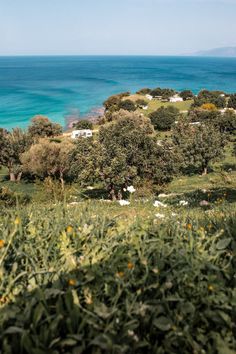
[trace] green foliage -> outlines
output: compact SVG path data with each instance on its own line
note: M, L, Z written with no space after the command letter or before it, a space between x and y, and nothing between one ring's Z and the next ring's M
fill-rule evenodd
M221 114L219 111L200 109L202 108L193 108L195 109L191 109L188 113L188 118L189 118L191 122L199 122L212 124L216 126L218 125L219 121L221 118Z
M70 170L69 154L73 148L73 144L69 141L64 140L60 143L55 142L51 142L46 139L40 139L36 144L32 145L30 149L21 156L21 159L23 166L24 171L32 174L35 176L44 178L48 176L59 178L63 186L65 174Z
M93 127L93 123L91 121L84 119L82 120L81 120L77 122L73 125L73 128L75 128L79 130L82 129L92 129Z
M203 105L203 104L210 103L214 104L217 108L222 108L226 107L226 100L225 96L221 96L225 94L224 93L220 91L213 91L203 90L199 92L199 94L194 99L194 105L195 107L199 107Z
M176 91L172 89L166 88L161 88L159 87L154 89L149 93L154 97L162 97L162 99L168 99L176 93Z
M100 151L98 154L98 172L101 180L105 183L106 187L110 192L113 198L122 196L122 190L135 181L146 178L160 184L170 180L173 174L173 161L171 161L171 156L169 148L165 146L161 147L157 145L155 138L149 135L153 131L149 120L137 114L129 114L125 113L114 120L112 124L102 127L99 133ZM165 173L168 168L168 174Z
M192 172L196 170L201 173L207 173L208 168L210 163L216 161L222 157L224 149L225 143L225 137L220 132L218 128L216 128L211 124L202 123L198 125L191 125L187 119L181 119L175 126L173 133L173 141L177 149L177 151L180 155L180 160L182 160L182 166L183 170Z
M0 287L1 306L0 311L0 346L3 354L74 353L171 353L194 353L232 353L236 350L235 324L235 250L236 226L235 209L222 207L209 214L204 212L185 215L178 206L174 208L178 211L178 217L168 216L160 222L151 217L144 219L140 216L130 223L120 217L103 216L104 204L97 210L92 202L74 209L58 204L54 207L33 208L18 211L17 217L6 212L0 223L1 240L0 257L1 278Z
M10 188L6 187L0 187L0 207L10 207L18 205L25 205L29 203L30 201L30 197L29 195L22 192L18 193L11 190Z
M230 95L228 103L228 108L231 108L236 109L236 93L231 95Z
M193 99L194 97L194 95L192 91L190 90L185 90L181 92L180 92L179 96L182 98L183 98L184 101Z
M0 165L7 167L11 181L20 181L22 173L22 165L20 160L20 156L29 148L32 143L31 138L28 133L18 128L16 128L11 131L13 132L8 132L2 129L0 131Z
M166 107L162 106L155 111L149 114L149 118L151 119L151 122L156 130L166 131L171 129L171 127L176 120L178 120L179 115L179 111L176 107L172 106L168 106Z
M221 132L225 132L234 133L236 132L236 113L233 111L229 109L228 108L219 118L218 125L219 125Z
M28 129L29 134L34 138L53 137L60 135L62 132L62 128L60 124L51 122L48 118L40 115L37 115L39 116L35 116L31 121L31 124Z
M120 110L121 109L126 110L130 112L131 112L136 110L136 106L134 102L132 100L126 99L127 100L122 100L120 101L118 106Z
M143 95L150 94L152 90L149 88L143 88L141 89L135 93Z
M144 107L148 105L147 101L143 99L139 99L136 101L136 105L140 108Z

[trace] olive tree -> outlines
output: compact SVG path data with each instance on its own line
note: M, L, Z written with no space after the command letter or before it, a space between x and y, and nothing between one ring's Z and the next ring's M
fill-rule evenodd
M226 142L224 135L220 133L219 128L218 128L211 124L203 123L197 125L193 125L186 119L180 119L178 123L173 130L172 139L176 150L179 154L183 171L195 171L197 168L197 171L203 174L207 174L210 163L216 161L223 156L224 148Z
M21 162L20 157L30 146L32 142L30 137L28 133L18 128L14 128L11 132L5 131L7 130L0 129L0 165L4 166L8 169L9 173L9 179L13 182L20 181L22 174L22 166Z
M73 147L73 143L64 139L62 142L56 142L45 139L40 139L39 142L31 146L31 148L21 156L21 161L23 165L24 171L28 172L36 176L44 178L49 177L57 178L60 180L62 188L64 188L64 180L66 175L70 169L69 155Z

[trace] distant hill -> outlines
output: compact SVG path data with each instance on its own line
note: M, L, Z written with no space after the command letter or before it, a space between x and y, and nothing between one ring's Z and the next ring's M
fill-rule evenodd
M196 56L207 56L224 57L236 57L236 47L220 47L222 48L217 48L209 50L201 51L197 52L192 55Z

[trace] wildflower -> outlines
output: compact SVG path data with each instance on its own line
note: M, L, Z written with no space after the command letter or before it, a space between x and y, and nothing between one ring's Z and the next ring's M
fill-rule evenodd
M120 271L121 272L117 272L116 275L116 276L120 278L124 277L124 272Z
M166 207L168 206L159 201L155 201L153 205L155 207Z
M66 229L67 233L72 233L73 232L73 228L70 224L69 227L68 225Z
M88 185L87 190L94 190L94 187L90 186L89 187Z
M157 268L153 268L152 270L155 274L159 274L159 269Z
M127 187L127 191L131 193L131 194L135 192L136 190L132 185Z
M17 216L14 222L15 225L19 225L21 221L22 220L18 217Z
M4 247L5 241L1 239L0 242L0 249Z
M130 204L130 202L125 200L119 200L119 204L122 206L125 206Z
M179 205L182 206L187 206L189 204L188 201L182 200L180 202L179 200Z
M128 262L128 265L127 266L129 270L132 270L134 268L134 264L132 262Z
M192 224L188 223L186 226L188 230L191 230L192 228Z
M208 288L208 290L212 292L213 290L214 292L214 287L211 285L209 285Z
M76 281L73 279L69 279L68 284L70 286L75 286L76 285Z
M209 201L204 200L200 201L199 205L202 206L207 206L211 203L207 202Z
M160 213L156 213L158 214L155 214L155 217L159 219L161 219L165 218L165 215Z

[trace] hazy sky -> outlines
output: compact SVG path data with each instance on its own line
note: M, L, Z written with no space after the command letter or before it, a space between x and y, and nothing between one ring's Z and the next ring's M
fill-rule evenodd
M148 55L163 54L181 54L190 53L198 50L226 46L236 46L236 0L0 0L0 55L31 54L126 54L144 54Z

